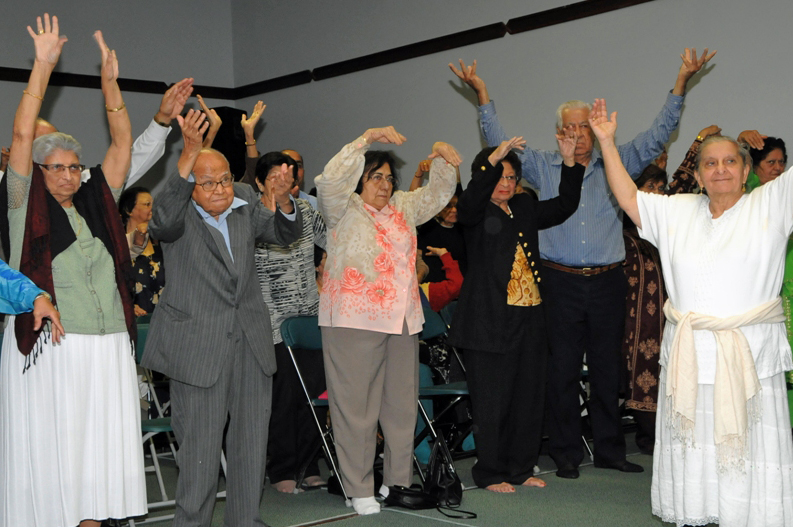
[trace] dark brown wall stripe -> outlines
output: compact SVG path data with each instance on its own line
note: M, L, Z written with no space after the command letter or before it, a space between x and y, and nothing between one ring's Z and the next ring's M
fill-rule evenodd
M507 33L514 34L559 24L648 2L654 0L584 0L576 3L512 19L505 24L500 22L356 58L316 68L312 71L306 70L234 88L230 88L196 85L194 91L206 98L229 100L236 100L352 73L504 37ZM49 85L100 89L100 76L57 72L53 72ZM130 92L162 94L169 86L159 81L120 78L118 83L123 91ZM0 67L0 81L17 82L27 82L31 70L16 68Z

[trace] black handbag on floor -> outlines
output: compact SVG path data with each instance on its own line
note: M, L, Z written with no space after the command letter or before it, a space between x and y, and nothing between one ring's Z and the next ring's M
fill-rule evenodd
M437 510L448 517L455 518L473 519L478 516L474 513L458 509L461 503L463 495L463 487L460 479L456 472L451 455L444 441L441 439L434 442L427 467L427 473L424 485L424 492L437 501ZM462 515L450 515L443 510L454 510Z

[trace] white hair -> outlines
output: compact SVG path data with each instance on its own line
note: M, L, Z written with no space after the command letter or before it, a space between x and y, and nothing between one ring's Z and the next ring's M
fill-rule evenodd
M81 145L73 136L60 132L56 132L43 135L35 139L32 146L32 155L33 161L39 164L43 164L48 156L49 156L56 150L69 151L74 152L79 161L81 154Z
M556 112L557 124L557 130L561 130L563 123L563 118L562 116L564 111L570 109L576 109L585 108L591 111L592 109L592 105L583 101L579 100L571 100L564 103L559 106Z

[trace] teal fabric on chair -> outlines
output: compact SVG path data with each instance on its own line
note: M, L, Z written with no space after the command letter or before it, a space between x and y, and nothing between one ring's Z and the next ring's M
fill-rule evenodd
M461 381L448 384L441 384L433 385L420 382L419 393L419 416L428 427L417 426L416 446L419 446L430 438L445 441L443 437L438 434L434 426L438 419L447 413L469 395L466 381ZM424 312L425 322L419 337L423 340L447 335L447 325L439 314L425 307ZM433 398L440 396L451 396L451 400L440 412L434 413ZM465 440L472 449L472 438Z

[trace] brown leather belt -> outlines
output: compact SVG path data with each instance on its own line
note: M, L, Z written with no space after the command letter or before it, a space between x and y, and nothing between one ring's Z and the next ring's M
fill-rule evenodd
M599 274L616 268L622 266L622 262L616 262L608 265L597 267L570 267L546 260L541 260L543 265L549 268L572 274L584 276L590 276Z

